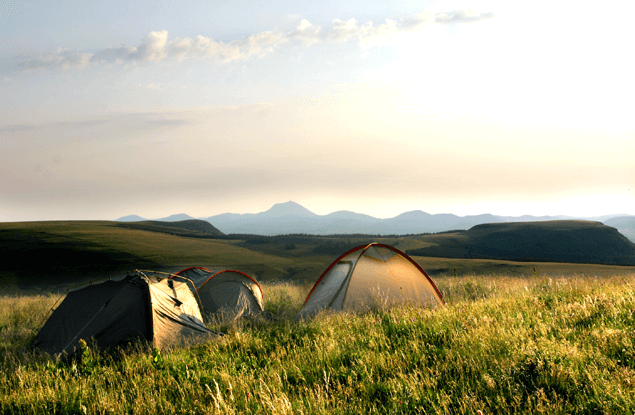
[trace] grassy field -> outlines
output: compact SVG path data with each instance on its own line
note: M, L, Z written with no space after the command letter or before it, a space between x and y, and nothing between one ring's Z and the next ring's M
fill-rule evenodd
M635 409L635 272L605 277L585 276L578 270L576 274L515 276L503 274L440 276L434 279L447 301L447 308L432 310L406 306L376 310L365 314L325 313L312 320L293 323L311 284L263 283L266 308L278 317L278 321L244 320L238 323L213 322L209 327L227 333L224 337L199 344L159 351L140 344L108 354L87 346L80 360L64 362L25 348L57 297L44 295L4 296L0 301L0 413L231 413L356 413L503 414L603 414L633 413Z
M372 242L386 243L404 251L446 241L454 235L308 237L304 236L203 238L121 226L113 222L40 222L0 224L0 247L6 255L0 278L0 413L427 413L440 414L473 413L634 413L635 407L635 349L634 345L635 267L545 262L518 262L499 260L413 257L434 279L448 304L444 309L431 310L404 306L361 314L323 314L309 321L292 322L311 287L326 267L347 248ZM79 360L61 361L27 348L64 288L77 282L140 268L173 272L187 266L242 270L257 278L263 287L266 307L277 320L244 320L238 323L210 322L209 328L226 333L224 337L199 344L158 351L140 343L111 353L87 347Z

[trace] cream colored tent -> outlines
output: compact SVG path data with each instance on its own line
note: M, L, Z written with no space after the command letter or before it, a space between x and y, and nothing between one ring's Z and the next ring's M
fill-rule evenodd
M404 253L388 245L373 243L354 248L336 259L320 277L307 297L303 307L296 319L309 317L324 309L340 310L345 309L358 309L403 302L432 307L444 305L441 294L431 279L422 268Z
M193 338L201 339L216 334L208 330L203 323L199 305L186 282L144 275L141 271L118 281L108 281L98 284L93 284L69 292L52 314L32 342L32 346L43 349L51 354L63 353L72 354L75 350L80 339L88 340L93 337L98 346L102 348L123 344L135 338L145 339L158 348Z
M261 288L253 278L243 272L234 270L226 270L215 273L205 268L199 267L191 267L180 271L176 274L194 280L200 280L201 275L209 276L197 289L205 315L217 314L226 319L234 320L244 316L254 316L264 312L263 296Z

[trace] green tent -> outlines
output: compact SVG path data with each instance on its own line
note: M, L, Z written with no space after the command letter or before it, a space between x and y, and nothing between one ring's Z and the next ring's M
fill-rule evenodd
M199 339L215 334L207 329L203 323L199 304L188 286L187 282L145 275L140 272L118 281L108 281L69 292L60 305L54 311L32 342L32 346L42 349L51 354L64 353L73 354L80 339L88 340L93 337L100 349L123 344L137 338L147 340L157 347L162 347L189 339Z
M233 270L225 270L215 273L203 267L189 267L178 272L174 276L182 276L195 281L205 280L197 287L197 293L200 298L205 314L223 316L229 320L235 320L244 316L256 316L264 313L264 306L262 289L255 279L241 271Z

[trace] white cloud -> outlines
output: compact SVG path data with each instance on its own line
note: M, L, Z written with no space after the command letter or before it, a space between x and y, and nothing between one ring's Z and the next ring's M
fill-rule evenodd
M34 59L26 59L17 66L26 69L42 67L67 69L72 67L81 68L91 64L95 65L130 62L142 64L171 60L181 60L189 58L210 59L222 62L242 61L255 57L262 57L289 43L298 43L306 47L321 42L345 42L355 39L363 49L367 50L373 47L391 42L397 34L421 30L423 26L433 23L448 24L475 22L492 17L493 13L481 13L460 10L451 12L435 13L422 13L400 21L388 19L383 23L377 25L370 21L361 25L354 18L344 21L337 19L333 20L331 29L327 32L323 32L322 28L304 19L292 31L265 31L228 42L217 41L201 35L191 38L187 37L168 40L168 30L153 31L144 37L138 46L122 46L118 48L110 47L96 53L64 50L60 48L54 52L43 54Z
M89 59L95 63L115 62L120 63L125 61L142 62L155 62L167 59L174 60L181 60L187 58L209 58L224 62L249 59L253 56L263 56L274 51L278 46L291 41L300 41L308 45L318 42L317 38L320 28L303 19L299 26L291 32L287 33L280 31L266 31L229 42L216 41L210 38L199 35L194 38L177 38L168 42L168 31L152 32L143 39L142 44L138 47L123 46L117 49L109 48L95 54Z
M130 55L131 60L151 61L150 62L163 60L167 55L166 48L165 47L167 43L168 33L166 29L158 32L152 32L144 37L142 43L135 52Z
M305 43L307 46L316 43L320 42L321 27L310 23L307 19L302 19L300 23L295 30L289 33L288 38L291 40L299 40Z
M288 38L281 32L266 31L235 41L228 43L229 48L225 49L226 56L225 61L248 59L250 57L254 55L263 56L267 53L273 52L274 48L288 41Z
M334 41L338 42L342 42L347 41L359 35L360 29L357 23L357 20L353 18L345 21L338 19L333 20L332 24L332 28L328 35L328 39Z
M116 49L112 48L108 48L91 56L91 62L95 63L116 62L120 63L136 52L137 48L135 47L123 46Z
M109 48L90 56L90 61L96 63L129 61L146 62L154 62L162 60L166 58L168 54L168 49L171 47L178 51L180 44L180 40L178 39L170 43L169 47L166 48L168 36L167 30L157 31L151 32L143 38L141 45L137 47L123 46L117 49Z
M26 70L31 70L44 67L45 68L49 67L67 69L72 67L79 68L85 67L89 64L93 54L84 52L65 50L59 47L55 52L51 52L42 54L37 58L23 61L17 66Z
M441 12L436 14L435 18L435 22L438 23L448 24L453 23L471 23L480 21L488 19L494 17L494 13L490 12L488 13L480 13L470 10L457 10L459 11L445 12Z
M402 33L413 32L422 30L424 26L434 23L442 24L471 23L491 18L495 15L492 13L480 13L468 10L460 10L450 12L424 12L400 21L390 19L386 19L384 23L377 25L370 21L362 25L358 24L357 20L353 18L346 21L337 19L333 20L332 28L326 37L330 40L337 42L345 42L356 38L363 49L368 49L391 42L397 36Z

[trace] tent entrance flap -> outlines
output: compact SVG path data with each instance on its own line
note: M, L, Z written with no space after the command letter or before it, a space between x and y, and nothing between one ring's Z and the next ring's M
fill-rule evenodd
M334 307L341 308L342 305L345 299L346 293L347 288L350 281L351 270L353 269L353 263L350 261L341 261L330 271L335 273L337 275L331 278L338 281L334 281L334 285L339 283L339 288L337 290L329 304L328 307ZM341 274L344 274L342 279ZM338 282L341 279L341 283Z
M225 270L213 274L208 270L201 268L187 268L176 274L188 276L192 274L200 275L207 272L209 276L197 289L197 293L200 299L205 316L216 318L221 317L230 320L235 320L243 316L255 316L264 312L264 304L262 290L256 280L241 271L233 270Z

